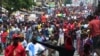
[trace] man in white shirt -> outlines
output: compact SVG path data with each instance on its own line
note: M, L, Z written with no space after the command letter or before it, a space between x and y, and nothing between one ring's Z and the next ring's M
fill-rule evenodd
M28 51L28 55L31 56L37 56L38 55L45 50L44 46L40 45L42 44L37 43L34 41L33 41L29 43L28 44L26 48L26 51Z
M34 56L34 49L35 51L34 44L31 42L29 42L26 48L27 56Z
M45 50L44 46L40 45L42 44L37 43L35 44L34 45L34 55L38 55Z
M81 29L79 27L76 32L76 38L77 42L76 43L76 47L79 54L80 49L80 45L81 37Z
M50 38L53 33L51 32L53 32L53 28L52 27L48 27L49 35Z
M63 44L64 44L64 33L62 28L59 29L59 34L58 45L59 46Z

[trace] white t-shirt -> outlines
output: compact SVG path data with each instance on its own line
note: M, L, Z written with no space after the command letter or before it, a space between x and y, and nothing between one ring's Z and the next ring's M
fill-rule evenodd
M40 45L42 44L37 43L35 44L34 45L35 50L34 53L35 51L34 55L37 55L39 51L41 51L45 50L44 46Z
M48 28L49 34L52 34L53 30L53 28Z
M29 56L34 56L34 52L35 50L34 45L31 41L30 44L29 42L26 48L26 52L27 50L29 52Z
M81 37L81 30L77 30L76 33L76 37L79 38Z
M15 29L16 31L20 31L20 28L16 27Z
M14 31L17 29L14 27L13 26L11 30Z
M0 36L3 32L2 30L0 33ZM0 37L0 44L1 42L1 35Z
M23 47L27 47L27 41L25 39L22 43Z

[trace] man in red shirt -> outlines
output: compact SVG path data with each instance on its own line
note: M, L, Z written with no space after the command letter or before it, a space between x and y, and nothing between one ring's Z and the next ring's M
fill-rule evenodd
M89 16L88 18L90 22L89 23L90 34L91 38L92 36L93 42L94 51L96 51L96 49L100 49L100 20L96 18L93 16ZM100 54L99 53L99 55L100 55Z
M44 13L41 17L41 21L42 23L46 23L47 20L45 15Z
M5 56L27 56L25 54L25 50L21 43L20 42L20 38L16 33L15 35L14 33L12 42L5 50Z
M3 51L6 47L6 45L8 33L5 29L1 35L1 37L2 49Z

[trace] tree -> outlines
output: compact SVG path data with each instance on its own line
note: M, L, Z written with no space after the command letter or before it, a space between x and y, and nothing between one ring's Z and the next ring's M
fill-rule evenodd
M7 9L9 13L8 14L10 17L10 13L11 14L15 11L23 9L25 9L29 10L32 6L33 5L35 5L34 0L3 0L2 2L2 6L6 9Z

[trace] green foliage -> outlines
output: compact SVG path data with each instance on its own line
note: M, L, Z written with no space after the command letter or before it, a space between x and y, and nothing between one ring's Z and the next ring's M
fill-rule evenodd
M10 13L15 11L23 9L27 9L27 10L31 8L33 4L34 5L35 5L34 0L3 0L2 3L3 7L9 11Z

